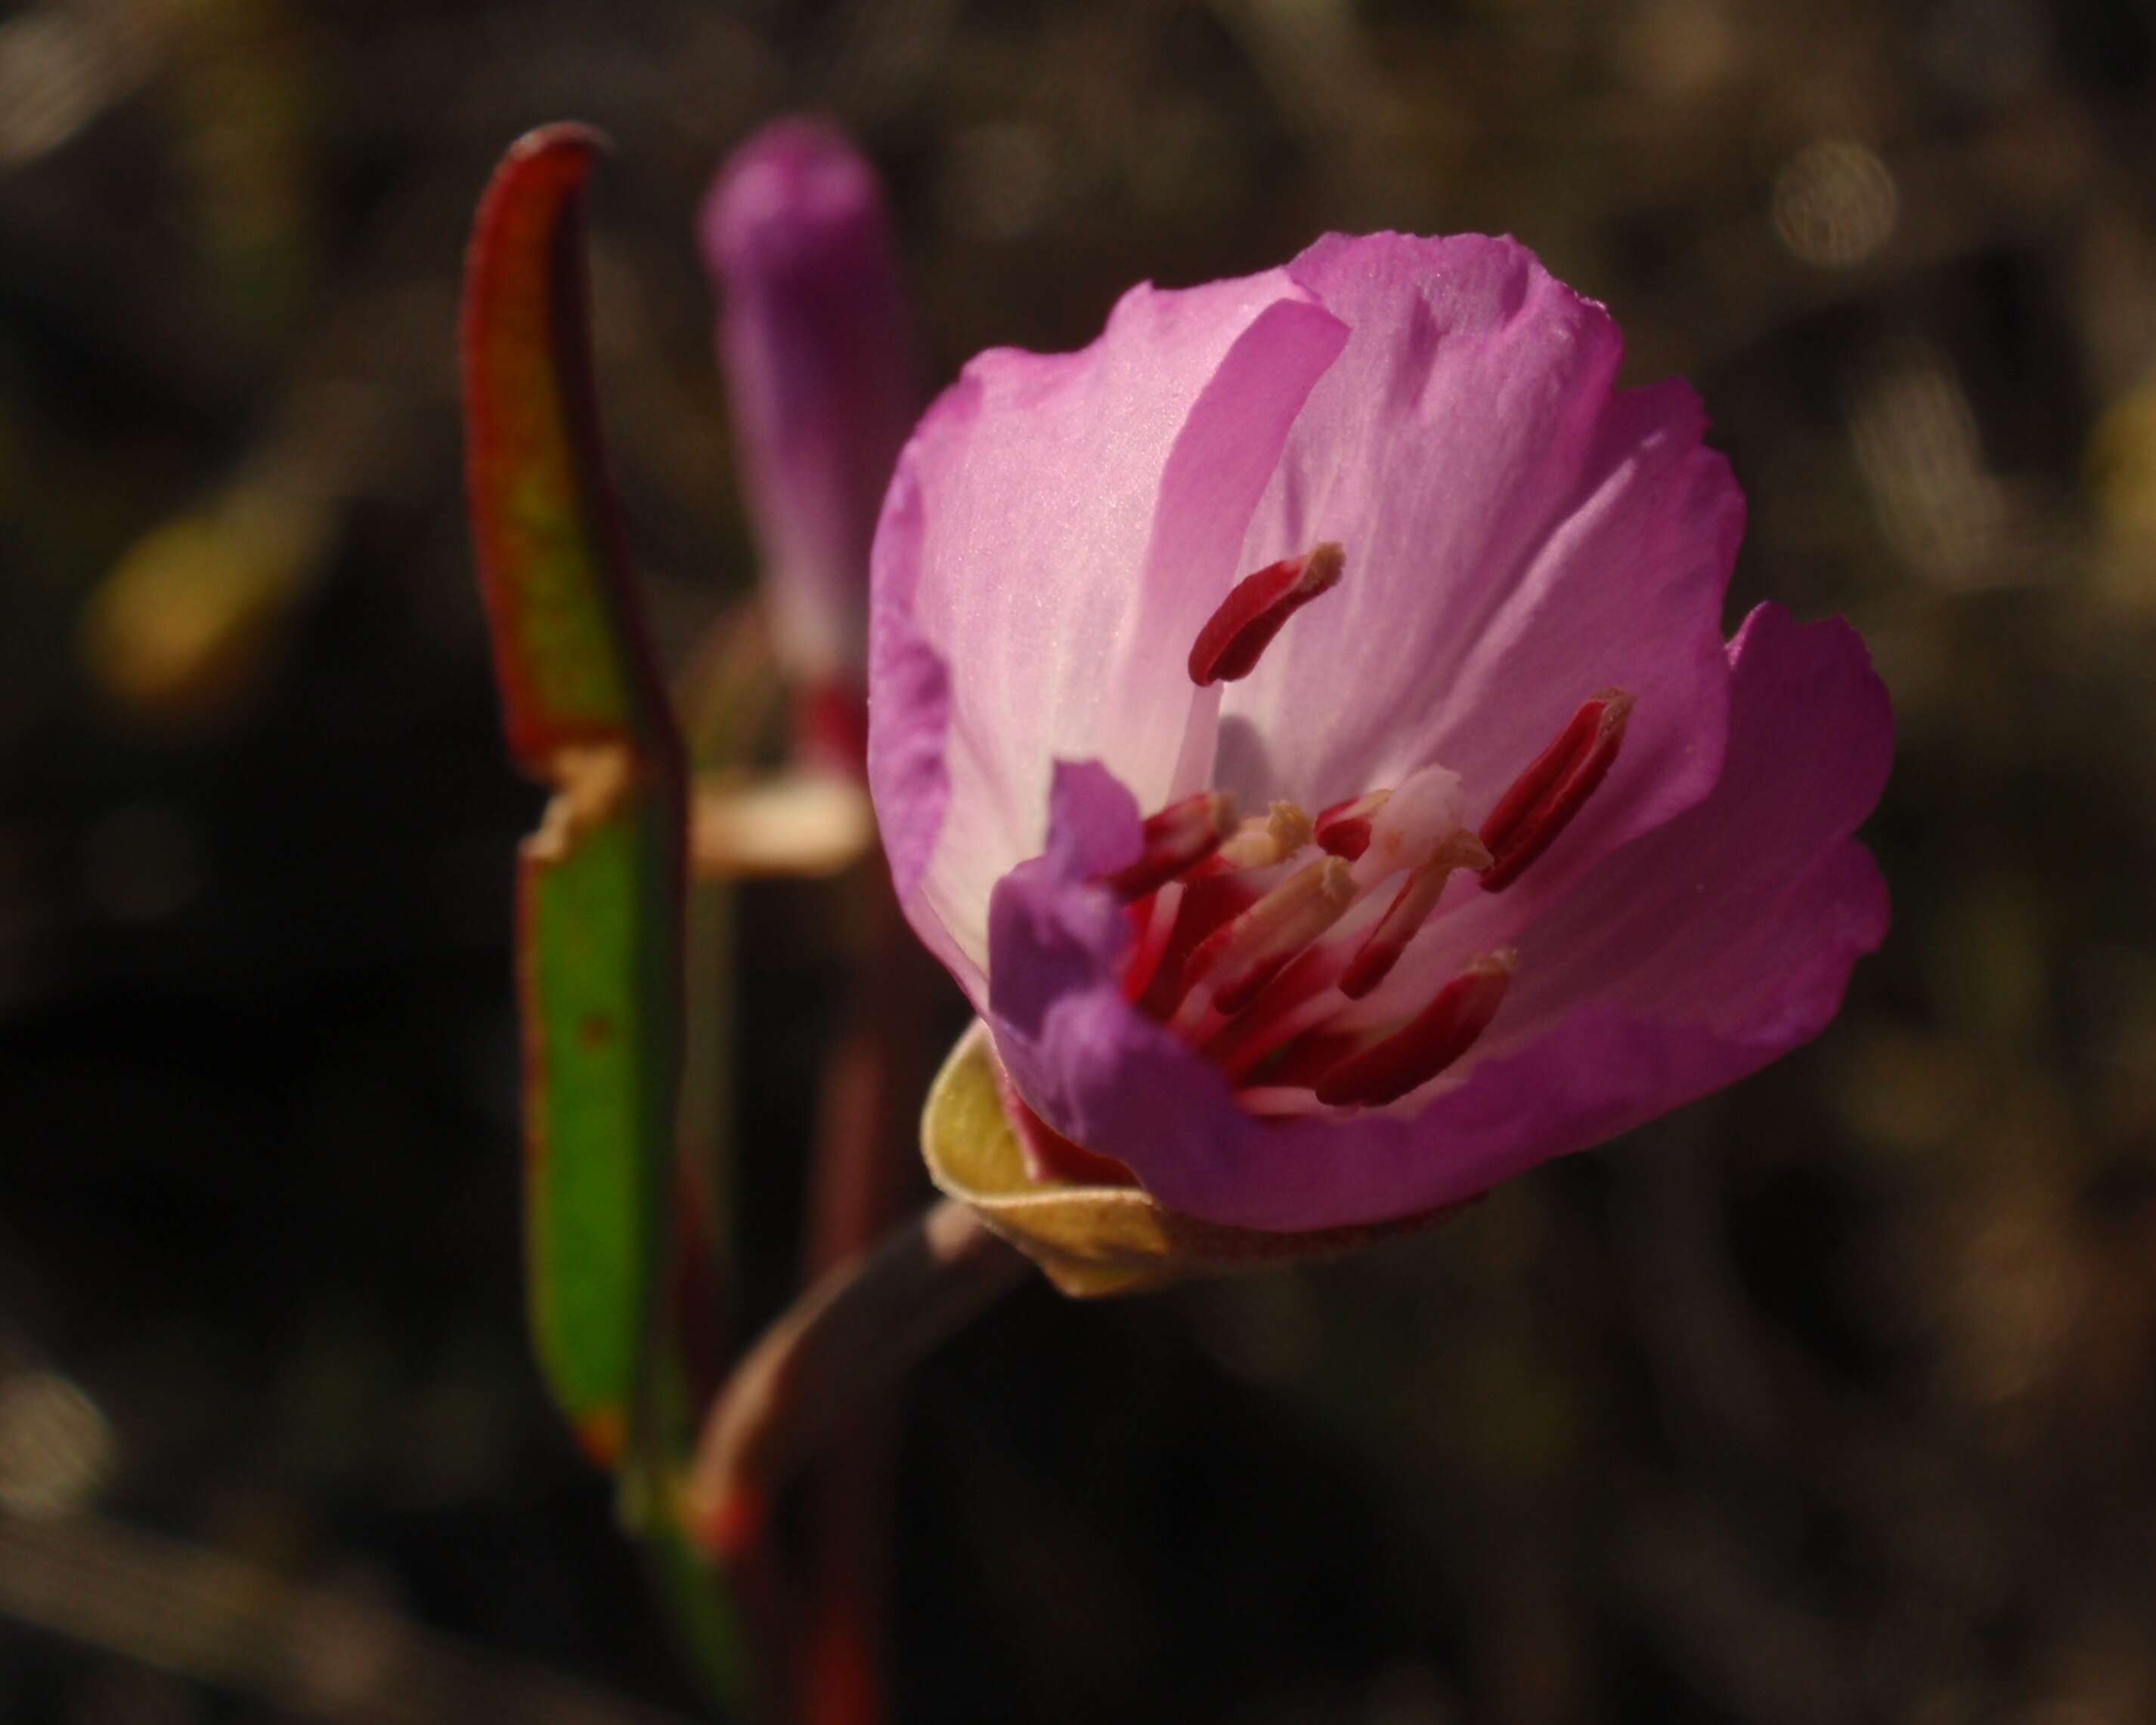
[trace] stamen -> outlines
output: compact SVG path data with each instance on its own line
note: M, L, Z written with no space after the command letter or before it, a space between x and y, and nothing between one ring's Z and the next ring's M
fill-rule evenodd
M1367 850L1373 836L1373 819L1390 797L1390 790L1373 790L1340 801L1321 812L1314 824L1314 838L1322 850L1352 861L1360 858Z
M1247 1112L1256 1117L1276 1119L1316 1115L1323 1112L1323 1107L1307 1089L1288 1086L1261 1086L1237 1090L1235 1100Z
M1312 828L1312 818L1295 803L1276 800L1265 818L1246 818L1206 863L1205 874L1253 870L1272 866L1291 857L1311 840Z
M1442 844L1407 877L1393 901L1340 976L1337 987L1350 1000L1365 998L1389 974L1438 903L1453 870L1463 868L1481 870L1491 865L1490 854L1474 835L1462 829Z
M1165 1024L1185 995L1184 974L1192 953L1215 932L1255 904L1263 893L1249 875L1231 871L1213 873L1210 858L1186 880L1171 883L1153 897L1145 940L1125 978L1126 995L1150 1019Z
M1337 982L1348 959L1341 947L1320 942L1306 948L1292 963L1278 973L1263 992L1237 1015L1222 1021L1200 1051L1232 1079L1241 1080L1280 1050L1337 1014L1348 1003L1337 989Z
M1524 771L1486 819L1480 835L1494 859L1481 876L1484 890L1496 892L1511 884L1550 846L1606 775L1619 751L1635 698L1620 689L1603 690L1583 704L1553 743Z
M1138 1004L1158 983L1161 967L1183 922L1182 911L1185 889L1181 880L1171 880L1148 899L1140 900L1129 907L1137 937L1125 963L1122 982L1127 998Z
M1512 949L1501 949L1476 961L1445 985L1430 1004L1402 1029L1331 1067L1312 1087L1319 1102L1335 1106L1376 1106L1394 1101L1441 1074L1469 1050L1499 1009L1518 959Z
M1276 1049L1271 1055L1228 1073L1240 1089L1258 1086L1298 1089L1315 1104L1314 1085L1334 1066L1369 1045L1368 1036L1334 1033L1320 1026L1312 1028Z
M1463 827L1465 810L1459 776L1443 767L1430 766L1416 770L1399 785L1372 818L1370 842L1354 862L1354 877L1359 887L1368 888L1400 870L1416 866Z
M1127 904L1144 898L1216 852L1235 825L1235 803L1231 793L1210 790L1173 803L1145 819L1142 830L1143 848L1138 859L1125 867L1102 876L1101 882Z
M1339 544L1327 542L1303 555L1276 562L1240 581L1200 629L1188 656L1188 669L1192 681L1200 688L1245 677L1255 668L1270 642L1292 614L1337 584L1344 568L1344 554Z
M1301 870L1212 935L1194 950L1184 971L1185 983L1193 984L1170 1028L1183 1034L1195 1029L1209 1007L1229 1014L1249 1004L1273 978L1346 911L1356 896L1348 865L1340 859L1326 856Z

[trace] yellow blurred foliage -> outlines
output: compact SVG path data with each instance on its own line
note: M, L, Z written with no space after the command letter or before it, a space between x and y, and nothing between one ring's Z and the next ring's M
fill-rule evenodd
M2101 417L2091 436L2088 451L2088 469L2092 493L2104 519L2114 530L2156 537L2156 378L2148 379L2118 400Z
M184 722L212 720L228 710L254 685L285 611L309 582L326 536L328 513L319 502L259 485L242 485L212 506L172 518L146 534L125 552L91 596L80 620L77 649L88 677L111 701L141 717Z

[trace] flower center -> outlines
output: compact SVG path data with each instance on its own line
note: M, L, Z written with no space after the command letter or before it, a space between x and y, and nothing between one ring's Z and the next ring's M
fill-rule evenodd
M1371 999L1424 929L1476 895L1509 887L1554 844L1609 773L1621 745L1634 697L1614 688L1593 695L1496 801L1477 830L1465 824L1467 787L1442 765L1424 765L1392 788L1368 790L1311 816L1292 803L1276 802L1265 816L1240 819L1234 796L1215 788L1177 800L1144 821L1140 858L1101 881L1126 903L1136 932L1122 978L1127 998L1227 1075L1250 1112L1276 1117L1387 1106L1430 1084L1466 1057L1500 1010L1518 960L1510 947L1481 952L1419 999ZM1199 631L1188 658L1189 675L1199 689L1248 675L1291 615L1337 584L1345 567L1340 547L1326 543L1245 578ZM1446 896L1459 875L1473 876L1474 891Z

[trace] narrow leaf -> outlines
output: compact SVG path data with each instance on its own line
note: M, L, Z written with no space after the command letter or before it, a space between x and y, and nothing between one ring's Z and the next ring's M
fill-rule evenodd
M681 973L685 790L680 747L648 649L602 449L592 377L582 228L582 191L601 142L586 128L557 126L531 133L511 149L482 201L468 259L463 320L469 502L511 748L525 769L556 787L556 798L520 860L519 936L525 1053L529 1276L536 1350L554 1393L588 1450L612 1461L643 1425L663 1262L665 1208L673 1175L683 1030Z
M462 325L470 508L509 742L519 764L556 790L540 828L524 845L519 862L518 963L524 1046L528 1287L536 1349L553 1394L588 1452L619 1467L624 1519L644 1532L658 1587L705 1686L729 1713L745 1711L753 1688L739 1611L724 1579L692 1558L672 1508L690 1433L689 1334L669 1292L702 1289L712 1247L701 1206L675 1208L684 1070L688 777L680 740L649 646L603 454L592 370L582 218L582 194L601 140L587 128L557 126L530 134L511 149L482 200L467 261Z
M468 254L462 322L469 506L511 750L529 771L549 778L555 750L593 741L633 739L654 757L679 754L661 685L652 666L603 453L591 361L582 213L583 188L603 141L588 127L557 125L531 132L511 147L484 196Z
M679 803L624 773L608 802L590 803L584 791L563 790L520 855L518 920L524 1041L529 1294L536 1349L553 1392L588 1451L603 1462L617 1460L636 1420L660 1275L660 1216L670 1184L679 1060L678 917L673 891L679 855Z

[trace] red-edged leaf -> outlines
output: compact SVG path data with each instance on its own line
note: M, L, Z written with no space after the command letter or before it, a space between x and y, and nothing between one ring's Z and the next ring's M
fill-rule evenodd
M743 1710L753 1681L737 1604L720 1579L690 1558L671 1504L694 1411L682 1404L694 1381L671 1295L697 1287L708 1242L673 1240L685 1020L684 978L688 789L684 754L641 619L602 446L592 372L581 200L601 139L585 127L535 131L511 147L482 199L468 257L462 326L470 507L510 746L521 766L556 789L541 829L523 846L518 878L519 976L524 1035L528 1280L536 1348L553 1394L588 1452L623 1466L624 1513L647 1532L656 1577L697 1670L730 1711Z
M470 510L511 750L530 772L552 778L551 756L563 746L633 739L644 754L662 759L680 753L661 684L652 665L602 446L591 362L582 210L583 188L604 141L588 127L557 125L531 132L511 148L481 202L468 255L462 325Z
M681 971L685 789L680 745L647 644L601 447L590 363L581 197L601 141L586 128L557 126L532 133L511 147L482 201L468 259L463 321L469 499L510 744L523 767L557 788L544 826L525 847L520 870L520 969L525 1036L530 1280L536 1348L556 1395L588 1449L611 1461L640 1416L663 1260L664 1219L673 1174L682 1040Z

